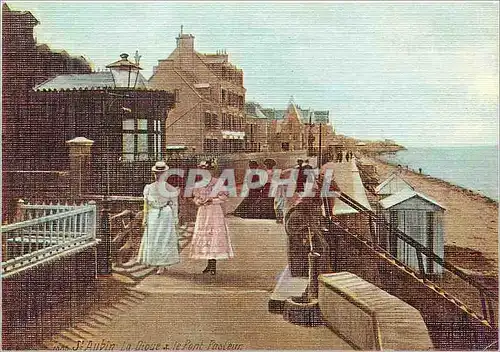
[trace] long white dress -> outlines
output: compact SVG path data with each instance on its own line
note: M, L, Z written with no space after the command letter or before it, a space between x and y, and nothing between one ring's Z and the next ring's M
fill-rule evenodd
M141 243L139 250L138 259L140 263L152 266L167 266L179 263L180 259L179 255L178 238L176 227L178 220L178 197L164 197L159 191L160 186L170 186L165 183L154 182L145 186L144 191L144 198L146 209L146 223Z

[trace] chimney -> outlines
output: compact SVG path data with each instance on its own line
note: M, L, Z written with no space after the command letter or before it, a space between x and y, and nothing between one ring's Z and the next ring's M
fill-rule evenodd
M194 51L194 36L190 34L181 34L176 38L177 42L177 47L182 51Z

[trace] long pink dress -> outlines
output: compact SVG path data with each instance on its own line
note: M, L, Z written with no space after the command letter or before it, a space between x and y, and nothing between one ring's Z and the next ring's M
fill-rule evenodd
M217 182L217 178L212 178L208 185L204 187L197 188L193 190L194 202L199 206L192 240L190 257L196 259L223 259L232 258L234 255L229 235L228 228L224 213L221 204L226 201L228 197L228 193L221 187L221 191L216 195L211 195L213 188ZM210 203L206 203L208 199L212 199Z

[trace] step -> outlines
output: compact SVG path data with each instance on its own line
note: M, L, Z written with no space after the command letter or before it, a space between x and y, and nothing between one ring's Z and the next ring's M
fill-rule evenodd
M131 295L128 295L122 299L129 301L130 302L138 303L144 300L142 299L144 298L139 298L135 296Z
M79 336L81 340L92 340L92 339L95 335L88 332L82 329L75 328L71 328L67 330L67 331L77 336Z
M99 310L94 312L94 315L97 315L109 320L112 320L114 318L113 315L110 314L102 310Z
M115 317L122 314L124 312L120 310L112 307L105 307L107 308L103 308L99 309L99 311L108 315L109 316L114 318Z
M58 350L69 349L71 348L63 343L56 341L53 339L48 339L50 340L43 341L42 346L46 347L49 350Z
M86 334L93 335L95 336L101 332L101 326L97 327L90 325L92 324L87 324L87 322L82 322L84 323L79 323L75 325L75 329L77 329L86 333Z
M50 339L60 346L59 349L65 349L69 350L72 349L73 346L72 345L77 343L78 340L74 341L70 340L66 337L62 335L58 334Z
M146 268L144 269L139 271L133 272L130 273L130 276L137 279L141 279L145 277L155 271L156 271L156 268Z
M82 337L73 333L68 330L64 330L60 332L59 332L58 336L59 335L66 339L72 343L76 343L81 340L82 340Z
M118 310L122 313L127 313L129 310L129 306L125 305L120 302L116 303L114 303L110 306L115 309Z
M96 331L99 331L107 326L107 324L104 324L95 320L90 320L92 319L88 318L84 321L84 324L88 325L91 328ZM79 326L79 324L78 324L75 326Z
M130 289L128 289L128 294L138 298L142 300L143 299L147 296L146 295L133 289L128 288Z
M90 321L96 321L106 326L108 325L111 320L104 317L95 313L90 316L90 317L86 319L87 323L90 319Z

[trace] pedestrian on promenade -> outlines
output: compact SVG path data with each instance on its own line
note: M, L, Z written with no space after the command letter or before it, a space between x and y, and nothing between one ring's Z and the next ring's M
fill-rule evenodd
M343 154L342 150L339 150L337 153L337 162L341 163L343 158Z
M217 179L212 175L210 180L206 186L198 187L193 190L193 197L195 204L199 207L197 213L194 231L192 239L190 257L194 259L204 259L208 260L208 264L202 273L216 274L216 260L232 258L234 256L224 212L221 204L225 202L228 198L228 191L222 186L217 194L213 194L214 188L217 183ZM211 165L203 160L197 167L211 171Z
M265 219L276 219L276 213L274 205L274 197L271 197L270 194L271 186L273 177L274 169L277 163L274 159L266 158L263 163L266 169L267 176L267 180L266 184L262 187L262 198L260 204L260 218Z
M263 187L252 188L248 187L248 194L242 201L234 211L234 215L244 218L261 218L261 205L260 205L263 195ZM250 170L254 170L259 169L259 163L254 160L250 160L248 166ZM254 174L248 182L251 183L255 183L259 181L259 175Z
M284 185L279 185L276 190L276 192L274 198L274 208L276 219L276 223L283 223L284 215L284 210L286 198L286 186Z
M159 161L151 168L155 178L155 182L146 185L143 192L144 198L144 203L143 222L144 232L139 249L138 262L150 266L158 267L157 274L162 274L166 267L180 262L178 243L177 225L178 223L178 195L174 195L176 190L173 186L167 183L166 176L166 172L169 168L164 161Z

